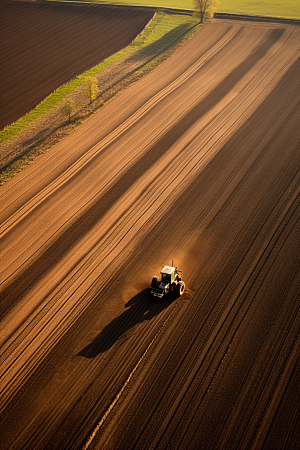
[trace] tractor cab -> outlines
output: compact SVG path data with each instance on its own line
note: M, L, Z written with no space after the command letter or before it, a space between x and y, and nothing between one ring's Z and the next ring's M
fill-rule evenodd
M165 283L172 283L174 282L176 269L173 267L168 266L164 266L161 271L160 273L161 275L161 281Z

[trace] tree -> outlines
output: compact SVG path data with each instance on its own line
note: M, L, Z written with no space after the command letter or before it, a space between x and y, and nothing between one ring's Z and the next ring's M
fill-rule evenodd
M64 116L68 117L68 121L70 122L70 118L73 111L75 111L76 107L76 105L74 101L72 100L65 100L61 108L61 111Z
M86 96L90 99L90 103L95 99L95 95L98 90L98 82L97 78L90 76L89 76L85 78L85 92Z
M205 19L213 17L214 13L219 2L218 0L193 0L194 2L194 13L196 17L199 17L200 21L202 24Z

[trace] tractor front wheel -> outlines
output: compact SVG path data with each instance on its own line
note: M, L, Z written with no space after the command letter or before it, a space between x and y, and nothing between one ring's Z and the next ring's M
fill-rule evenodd
M178 297L182 295L183 295L185 288L185 283L182 281L180 281L177 285L177 291L176 293Z
M154 276L152 279L151 286L153 288L157 288L159 283L159 278L158 276Z

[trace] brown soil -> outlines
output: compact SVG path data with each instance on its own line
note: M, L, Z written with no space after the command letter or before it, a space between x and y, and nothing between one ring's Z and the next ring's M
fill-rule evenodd
M0 61L1 65L0 94L0 125L1 129L20 118L32 109L53 91L62 85L126 46L141 32L152 17L153 12L140 9L104 6L84 5L61 3L41 3L18 1L1 3L0 18Z
M173 449L299 449L300 291L300 148L299 129L300 79L299 27L214 19L167 61L114 98L67 137L2 186L0 191L2 264L1 289L1 447L7 449ZM153 275L174 259L188 288L182 298L153 301L147 289Z

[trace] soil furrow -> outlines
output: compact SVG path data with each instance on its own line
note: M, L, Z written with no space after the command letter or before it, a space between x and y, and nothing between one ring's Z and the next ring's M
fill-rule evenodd
M2 348L5 373L2 402L1 444L8 449L35 448L83 448L93 433L90 449L111 448L219 448L264 447L275 441L275 428L287 410L286 427L278 432L280 442L294 443L299 411L293 402L287 407L293 391L297 396L295 372L297 366L299 269L299 88L299 28L283 25L220 22L213 20L161 66L118 96L72 135L7 183L2 192L5 215L2 240L5 245L5 276L8 281L2 293L2 322L6 341ZM188 288L182 299L153 301L147 289L152 277L162 265L173 261L182 271ZM28 404L32 405L25 416L23 407Z

